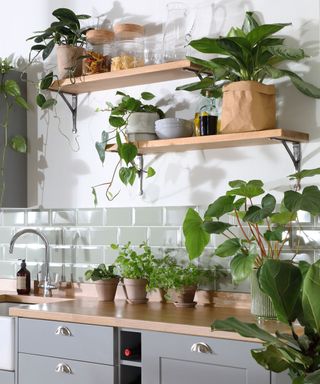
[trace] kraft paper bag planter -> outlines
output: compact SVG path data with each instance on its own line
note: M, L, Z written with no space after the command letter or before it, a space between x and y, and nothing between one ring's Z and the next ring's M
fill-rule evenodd
M262 84L254 81L240 81L231 83L223 87L223 96L222 107L221 126L220 133L230 133L256 131L276 128L276 114L275 91L275 86Z

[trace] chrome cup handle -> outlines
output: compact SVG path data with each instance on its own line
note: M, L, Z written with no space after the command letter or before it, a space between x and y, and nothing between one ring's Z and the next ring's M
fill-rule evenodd
M68 327L62 326L60 326L56 329L55 334L57 335L68 336L72 336L72 334Z
M203 342L197 342L199 343L194 343L191 347L191 352L202 353L209 354L213 354L213 351L209 345Z
M72 370L70 366L64 363L60 363L56 366L55 371L57 373L72 374Z

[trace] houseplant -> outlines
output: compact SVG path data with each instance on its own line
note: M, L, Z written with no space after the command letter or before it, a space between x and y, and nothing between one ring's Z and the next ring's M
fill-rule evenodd
M133 133L132 123L130 124L130 118L139 113L139 119L141 121L145 115L149 124L153 125L154 130L154 120L163 118L164 114L162 110L156 106L145 103L155 97L151 92L142 92L141 97L137 99L118 90L115 94L121 96L120 102L115 105L107 102L107 108L97 110L110 113L108 120L111 128L111 132L102 131L101 141L95 143L96 148L103 165L105 158L105 151L110 142L116 139L119 160L113 172L111 180L101 185L107 185L106 195L109 200L114 199L119 192L114 195L111 190L117 171L119 167L119 178L124 185L133 185L138 175L145 173L147 177L151 177L155 174L155 170L151 167L143 170L137 163L138 149L136 145L129 140L127 129L129 128L131 133ZM94 196L96 197L96 185L92 189ZM127 165L120 167L122 161ZM142 123L145 125L148 123Z
M21 91L18 83L9 76L15 70L12 64L8 58L0 59L0 94L1 112L0 125L3 131L3 141L1 144L0 167L0 206L2 206L5 193L5 173L7 165L6 160L7 150L10 149L23 154L26 154L27 150L27 142L26 138L20 135L16 135L10 136L10 132L9 127L11 114L14 113L16 106L25 109L29 109L29 106L27 102L21 94Z
M82 14L76 15L71 9L65 8L58 8L51 13L57 20L51 23L49 27L42 31L35 32L35 35L26 40L33 40L34 44L30 49L29 60L32 64L41 53L43 62L48 58L56 46L57 64L57 76L59 80L67 77L73 78L82 74L82 59L84 55L84 45L86 41L86 33L89 28L81 28L80 21L91 17L92 16ZM46 99L42 91L49 88L54 78L54 74L50 70L43 78L40 82L39 88L39 92L37 96L37 105L43 109L50 107L55 104L55 99Z
M186 214L183 225L183 229L186 241L186 248L191 260L200 256L210 239L210 234L221 235L227 239L215 249L215 255L222 257L232 257L230 267L233 280L238 283L251 275L254 268L259 268L267 259L279 259L283 248L290 238L291 227L297 220L297 212L300 210L308 212L312 215L318 215L320 211L320 189L314 185L305 187L301 192L290 190L284 192L280 207L276 206L276 199L271 193L265 193L262 180L241 181L235 180L228 183L231 189L208 206L203 218L195 210L190 208ZM289 176L298 186L302 179L315 176L320 174L320 168L304 170ZM228 222L219 220L226 215L231 215L238 225L233 225ZM254 307L252 312L259 315ZM239 234L232 229L238 229Z
M129 241L128 243L122 246L112 244L112 249L119 250L119 254L115 262L119 269L123 281L126 298L128 303L135 304L145 303L148 301L146 288L147 286L149 277L155 266L155 258L149 246L145 243L143 243L139 246L140 252L134 250Z
M320 89L311 84L304 81L300 76L288 69L278 68L284 63L290 61L299 61L307 57L303 50L289 47L285 45L285 39L274 34L291 24L286 23L268 24L260 24L254 12L246 12L242 28L233 27L225 37L213 38L204 37L198 40L194 40L189 43L193 48L202 53L218 55L214 58L209 60L200 59L193 57L187 57L191 62L200 66L199 74L200 78L198 82L178 87L177 89L191 91L200 90L204 93L209 90L215 98L223 95L221 126L221 132L227 133L232 132L268 129L275 128L275 90L273 85L263 84L267 78L276 79L288 76L293 85L306 96L320 98Z
M113 301L115 296L116 291L119 281L119 276L115 272L115 265L110 265L106 266L105 264L99 264L96 268L90 269L85 272L85 280L91 280L95 283L98 296L101 301Z
M251 351L253 358L265 368L274 372L281 372L288 370L293 384L317 384L320 380L320 361L319 357L320 345L320 306L319 302L320 288L319 280L320 272L320 260L311 266L305 262L297 266L287 261L269 260L262 265L259 275L259 282L264 292L270 296L277 314L278 320L288 326L288 332L276 332L272 334L253 323L244 323L235 318L230 318L213 322L212 329L236 332L245 337L258 338L263 342L263 347ZM300 324L296 323L297 319Z

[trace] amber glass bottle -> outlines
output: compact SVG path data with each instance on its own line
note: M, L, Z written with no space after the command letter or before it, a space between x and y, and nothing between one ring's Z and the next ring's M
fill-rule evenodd
M19 271L17 273L17 293L21 295L29 295L30 293L30 273L27 269L25 260L22 260L21 267Z

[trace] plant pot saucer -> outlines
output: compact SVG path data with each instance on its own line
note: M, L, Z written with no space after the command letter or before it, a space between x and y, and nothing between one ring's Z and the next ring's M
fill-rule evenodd
M126 299L126 301L130 304L144 304L148 302L148 301L147 297L146 299Z
M197 302L185 303L178 302L174 302L174 305L179 308L192 308L196 306Z

